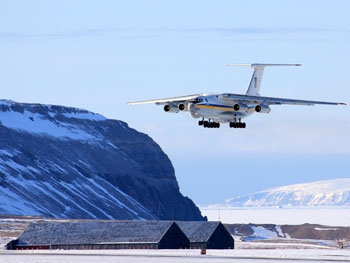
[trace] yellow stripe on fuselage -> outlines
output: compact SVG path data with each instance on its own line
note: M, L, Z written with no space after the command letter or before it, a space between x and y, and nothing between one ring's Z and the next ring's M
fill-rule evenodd
M203 104L195 104L195 108L204 109L215 110L220 111L233 112L237 112L232 108L234 107L226 106L213 105ZM255 111L255 107L253 106L254 107L249 107L246 113L250 113Z
M195 104L195 108L206 109L214 110L225 111L229 111L234 112L234 111L233 107L226 107L215 105L209 105L199 104Z

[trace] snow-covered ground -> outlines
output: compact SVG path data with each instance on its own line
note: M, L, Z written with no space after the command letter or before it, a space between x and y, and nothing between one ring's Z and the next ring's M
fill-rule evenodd
M118 262L129 262L127 263L141 262L146 263L151 262L153 263L158 262L167 263L180 262L195 263L204 262L208 263L221 262L261 262L262 258L264 262L279 262L282 260L293 260L293 262L318 261L326 262L329 261L348 262L350 259L350 250L322 249L237 249L233 250L207 250L205 255L201 255L199 250L125 250L65 251L36 251L30 252L15 251L11 252L5 251L0 252L0 262L9 263L22 263L26 262L37 263L50 263L54 262L67 263L75 263L82 262L86 263L93 262L105 263Z
M202 207L201 209L202 215L207 216L209 221L220 221L224 223L241 223L246 224L250 223L263 224L273 224L282 225L286 224L291 225L298 225L306 223L314 224L318 224L330 226L350 226L350 209L338 208L290 208L292 209L284 208L214 208Z

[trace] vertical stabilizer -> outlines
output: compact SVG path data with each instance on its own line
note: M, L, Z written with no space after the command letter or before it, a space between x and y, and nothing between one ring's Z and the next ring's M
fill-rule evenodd
M266 66L301 66L301 64L260 64L256 63L254 64L227 64L230 66L249 66L255 69L254 70L254 71L249 84L248 88L246 92L246 95L256 96L260 96L259 92L264 70Z

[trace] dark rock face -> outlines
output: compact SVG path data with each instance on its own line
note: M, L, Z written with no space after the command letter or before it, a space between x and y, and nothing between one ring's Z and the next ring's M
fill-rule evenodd
M199 210L190 199L180 193L172 165L168 157L151 138L128 127L125 122L107 119L100 115L83 110L59 106L17 103L10 101L0 101L0 213L5 214L30 215L40 215L45 217L66 218L130 219L204 220Z

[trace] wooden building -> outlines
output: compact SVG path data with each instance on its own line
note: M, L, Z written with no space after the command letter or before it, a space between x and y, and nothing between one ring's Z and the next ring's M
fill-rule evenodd
M234 240L229 232L221 222L196 221L177 221L177 223L181 229L190 240L190 248L195 249L195 248L202 249L234 249Z
M189 240L176 223L172 221L99 221L52 222L46 221L35 223L31 223L18 239L11 242L7 245L7 249L25 250L30 249L126 249L172 249L189 248Z

